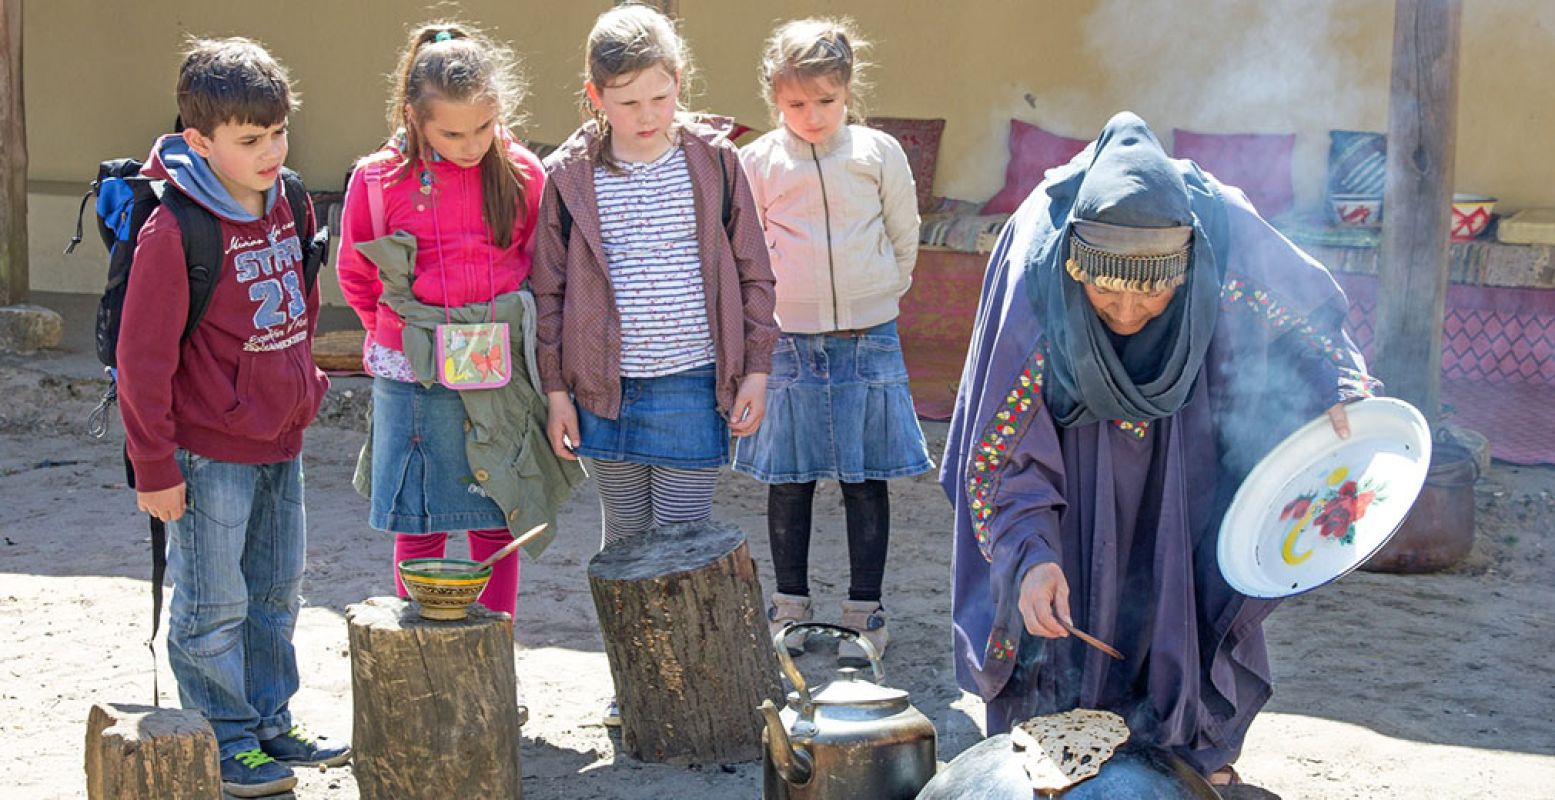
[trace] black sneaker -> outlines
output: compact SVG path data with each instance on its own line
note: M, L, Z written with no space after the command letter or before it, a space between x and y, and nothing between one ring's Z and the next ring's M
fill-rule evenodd
M258 747L221 759L222 790L229 795L240 798L266 797L291 790L298 781L290 768L278 762Z
M351 753L349 745L329 743L328 737L313 737L301 725L295 725L284 734L259 742L264 753L280 763L295 766L319 766L330 767L342 765L349 760Z

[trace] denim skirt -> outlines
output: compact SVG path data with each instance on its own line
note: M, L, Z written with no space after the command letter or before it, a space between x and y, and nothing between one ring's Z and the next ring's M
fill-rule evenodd
M498 504L487 496L469 467L465 441L466 411L458 393L437 384L428 387L379 377L373 380L372 457L372 491L369 524L377 530L413 534L507 528L506 518Z
M783 334L774 350L767 392L766 417L756 434L736 441L734 469L767 483L798 483L824 479L851 482L889 479L922 473L933 467L915 411L895 320L854 334Z
M717 409L715 366L710 364L669 375L652 378L621 378L621 410L615 420L598 416L581 407L577 408L581 442L575 449L579 455L596 459L689 469L712 468L728 463L729 435L727 423Z

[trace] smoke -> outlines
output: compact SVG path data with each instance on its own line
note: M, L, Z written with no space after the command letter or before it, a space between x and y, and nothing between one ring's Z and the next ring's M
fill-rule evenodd
M1097 66L1086 92L1037 93L1025 100L1040 122L1072 129L1071 121L1083 121L1083 129L1062 132L1092 138L1106 119L1093 119L1100 108L1139 112L1169 147L1172 127L1215 133L1297 133L1293 176L1299 204L1310 205L1322 196L1330 129L1385 130L1391 45L1390 10L1386 4L1364 4L1317 0L1194 0L1101 0L1081 25L1087 59Z

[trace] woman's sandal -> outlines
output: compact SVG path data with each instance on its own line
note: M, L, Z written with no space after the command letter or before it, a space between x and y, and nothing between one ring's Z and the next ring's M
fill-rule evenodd
M1229 764L1209 775L1208 782L1213 786L1222 786L1241 785L1243 782L1239 774L1233 766Z

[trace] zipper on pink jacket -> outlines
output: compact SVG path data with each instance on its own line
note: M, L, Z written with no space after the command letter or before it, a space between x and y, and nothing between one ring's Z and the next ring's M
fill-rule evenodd
M829 202L826 192L823 173L821 167L816 146L811 144L812 155L817 171L823 205L823 219L825 223L827 246L828 268L831 290L831 297L833 312L833 330L840 330L840 315L838 306L832 238L829 215Z

